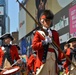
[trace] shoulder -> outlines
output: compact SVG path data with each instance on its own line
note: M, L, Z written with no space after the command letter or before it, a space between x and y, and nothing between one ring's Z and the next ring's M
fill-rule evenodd
M51 30L52 32L57 33L59 33L55 30Z
M60 34L55 30L51 30L53 34L58 35Z
M5 47L1 46L0 47L0 52L5 52Z
M2 44L2 46L0 46L0 50L5 50L5 48Z
M44 31L40 30L37 30L35 33L35 35L38 35L39 37L39 35L44 37L45 35Z
M36 33L34 34L45 33L41 30L38 30L34 32Z
M10 46L15 47L17 46L13 44Z
M17 49L17 46L13 44L12 46L11 44L11 48Z

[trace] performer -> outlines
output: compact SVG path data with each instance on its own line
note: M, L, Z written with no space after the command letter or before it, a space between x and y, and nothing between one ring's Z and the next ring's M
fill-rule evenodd
M69 65L68 67L69 63L66 64L66 59L64 55L62 57L62 67L61 65L62 69L62 75L67 74L69 69ZM64 46L64 50L63 51L66 55L67 57L70 50L70 46L69 43L65 42ZM70 58L70 57L69 56L69 58Z
M58 35L57 31L51 29L52 23L53 17L54 19L54 15L50 10L46 10L43 12L42 13L40 17L40 22L42 26L42 27L45 31L45 32L49 34L49 36L46 35L43 30L40 30L36 31L32 42L32 48L37 51L37 58L35 68L36 66L36 74L37 72L40 68L43 64L44 65L42 69L38 75L57 75L57 60L60 60L61 58L61 52L57 49L56 51L53 47L52 45L51 47L52 39L59 45L57 46L60 46L59 39L59 33Z
M66 54L75 65L76 63L76 38L74 37L72 38L71 38L66 42L69 44L69 48L66 50ZM65 74L68 75L76 75L76 71L73 65L66 59L66 60L63 65L63 66L65 69Z
M14 40L14 39L10 33L5 33L7 34L2 35L0 38L1 39L3 43L1 47L0 48L0 68L5 69L10 68L13 63L14 65L14 60L18 61L18 63L22 63L21 62L20 58L18 54L18 49L16 45L10 44L10 42Z
M35 74L36 69L35 69L36 57L37 52L35 50L28 59L27 63L28 71L27 75L30 75Z

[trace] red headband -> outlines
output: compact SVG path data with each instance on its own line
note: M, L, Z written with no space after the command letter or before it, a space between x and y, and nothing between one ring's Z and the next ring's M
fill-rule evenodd
M41 19L46 19L46 17L47 16L43 15L42 14Z

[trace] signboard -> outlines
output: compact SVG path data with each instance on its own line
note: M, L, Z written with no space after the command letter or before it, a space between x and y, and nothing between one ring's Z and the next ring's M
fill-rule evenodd
M59 35L59 39L61 44L65 42L71 37L72 37L76 36L76 1L74 1L72 2L64 8L57 13L55 15L53 22L54 24L52 28L56 30L57 32L58 30Z
M70 33L71 37L76 36L76 5L72 7L69 9L69 11L70 23Z
M25 13L24 9L21 9L19 13L19 40L23 38L26 34L26 11Z
M0 6L0 15L4 15L4 7L2 6Z
M68 41L69 33L69 13L68 15L69 11L69 6L66 7L62 9L62 10L55 14L55 16L53 22L53 27L52 28L57 31L58 31L59 35L60 44L61 43L62 43L66 41L67 39ZM64 37L65 37L65 38L64 39ZM67 38L66 39L66 37L67 37Z
M60 41L60 43L66 42L69 38L69 33L65 33L67 34L64 34L59 37Z

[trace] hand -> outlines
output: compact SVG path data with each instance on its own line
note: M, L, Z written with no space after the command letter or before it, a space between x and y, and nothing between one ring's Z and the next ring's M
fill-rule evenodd
M18 64L21 64L22 62L21 58L20 60L19 58L17 61Z
M33 75L35 75L35 72L32 72Z
M46 44L47 44L50 43L48 44L52 43L52 39L48 36L46 36L45 39Z

